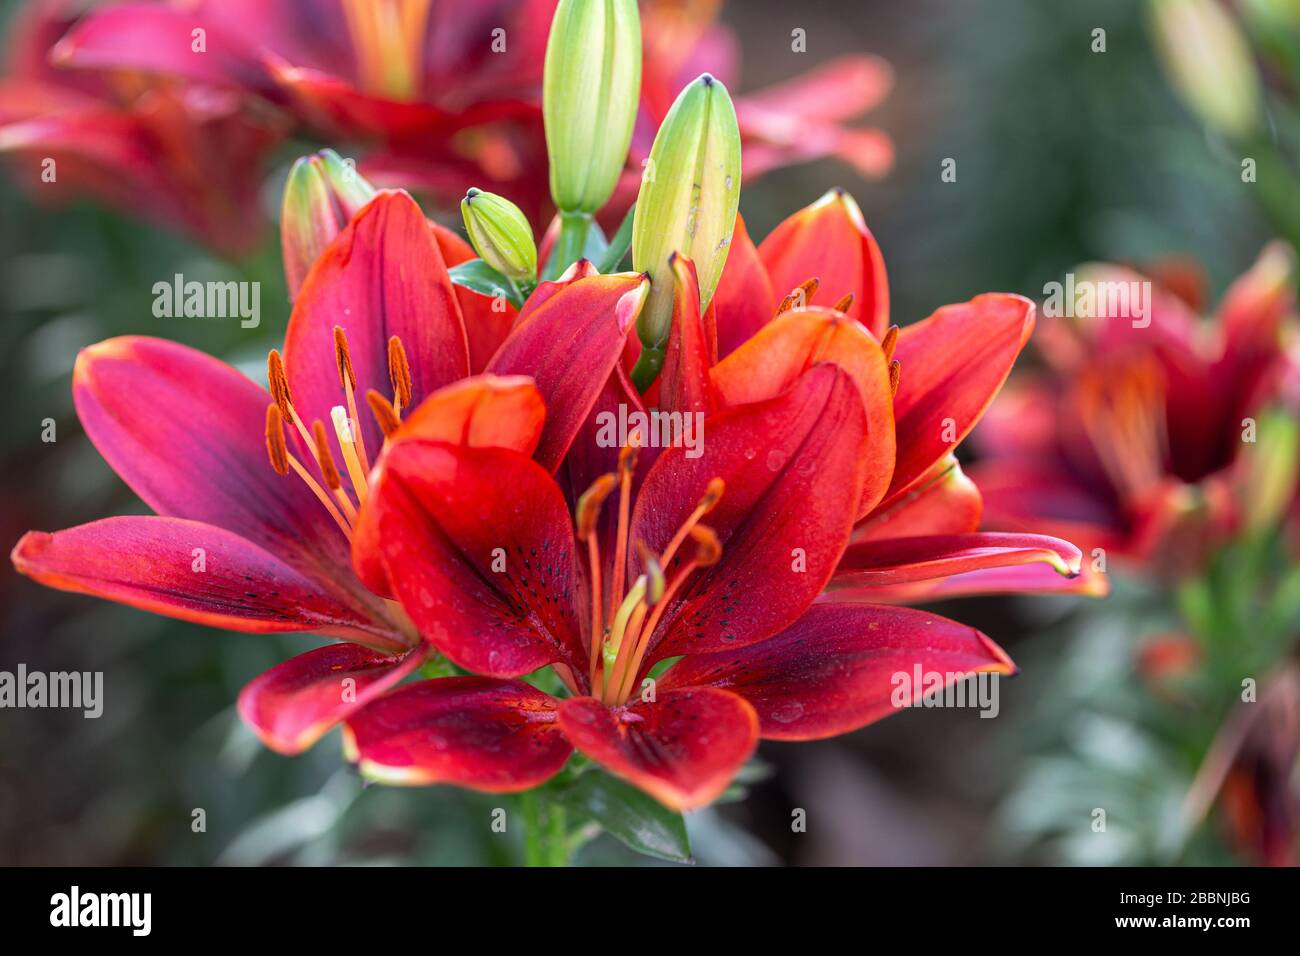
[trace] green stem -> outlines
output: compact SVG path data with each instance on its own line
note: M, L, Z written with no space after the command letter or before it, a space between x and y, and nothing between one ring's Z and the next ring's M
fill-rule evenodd
M536 791L525 791L520 798L521 808L524 819L524 845L525 865L529 867L537 867L546 865L543 849L541 817L541 803Z
M569 842L566 824L566 813L564 807L553 801L547 808L547 865L554 867L563 867L569 864Z
M593 218L589 213L561 211L560 215L561 221L561 228L545 270L544 278L553 280L559 276L583 255Z
M521 811L524 819L524 849L525 865L529 867L558 867L567 866L569 862L570 845L565 808L557 801L548 798L545 792L537 789L520 794Z

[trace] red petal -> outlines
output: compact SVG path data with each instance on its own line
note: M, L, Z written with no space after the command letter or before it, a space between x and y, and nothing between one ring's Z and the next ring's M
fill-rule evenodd
M345 750L367 778L390 784L417 785L447 783L487 792L513 792L532 788L546 781L562 768L572 750L558 724L555 699L525 683L476 677L452 677L415 683L389 693L349 718L345 726Z
M894 356L901 364L901 379L894 403L899 457L886 501L912 487L970 432L1006 379L1017 356L1034 328L1035 305L1023 297L1005 294L985 294L963 304L945 306L926 319L902 330Z
M369 202L319 257L296 298L285 341L285 364L295 406L308 424L317 418L329 425L331 407L346 403L335 356L334 326L341 326L346 334L357 381L359 407L368 388L392 396L388 358L390 336L400 337L409 359L414 405L441 387L468 375L469 355L462 315L441 254L419 206L403 192L382 192ZM358 410L366 446L377 454L383 435L367 410Z
M950 455L938 463L929 476L885 508L876 509L855 527L853 537L855 543L881 539L926 535L971 533L979 528L983 507L980 487L965 474L956 459Z
M675 277L674 305L659 391L659 407L667 412L711 413L716 403L709 371L716 361L716 356L712 354L700 309L698 280L694 264L685 256L675 255L669 261Z
M545 408L532 380L522 377L501 377L484 375L463 380L438 390L416 408L389 439L387 449L406 439L445 442L475 447L502 447L530 456L538 444L545 418ZM387 497L380 491L386 478L385 456L381 455L369 478L369 491L353 528L352 561L358 576L376 594L391 595L381 551L380 515Z
M879 344L858 322L849 320L844 313L816 306L783 314L764 326L758 333L714 368L712 377L722 403L734 406L774 397L787 389L809 368L820 362L831 362L845 371L855 382L867 417L868 445L865 461L866 479L858 515L864 515L880 501L890 483L895 456L894 408L887 361Z
M488 372L501 375L526 375L533 378L546 403L547 421L535 459L553 472L559 465L622 354L627 335L635 321L648 290L649 281L638 275L621 274L606 276L593 275L538 290L545 297L539 305L526 304L514 329L488 365Z
M976 570L1045 562L1060 576L1071 577L1079 575L1082 555L1078 548L1066 541L1041 535L974 533L876 540L852 545L845 551L831 586L883 586L944 577Z
M744 96L736 106L739 113L744 108L761 108L764 112L781 114L802 119L835 122L853 119L877 106L888 94L893 84L893 70L887 61L875 56L848 55L837 57L790 80Z
M778 297L782 297L811 277L820 278L820 300L832 303L851 292L855 298L847 313L863 323L880 339L889 324L889 292L883 257L856 204L843 190L834 189L811 205L787 218L761 244L758 251L771 277L772 287Z
M245 686L238 699L238 709L241 716L269 748L284 754L298 754L309 748L336 724L398 683L426 658L423 650L409 651L404 657L380 653L355 644L344 643L322 647L293 658L265 672Z
M315 631L351 637L378 647L402 648L392 630L330 593L280 559L238 535L202 522L155 516L124 516L104 519L53 533L28 532L11 553L16 570L50 587L100 597L159 614L219 628L249 632Z
M654 702L635 701L624 708L610 709L592 697L562 700L559 710L560 724L573 746L618 776L624 778L672 809L689 810L707 805L719 796L756 747L759 723L751 706L734 694L712 688L694 687L658 692Z
M244 537L316 578L351 581L347 541L321 504L299 479L277 475L266 458L265 424L270 395L229 366L199 351L158 339L123 336L82 350L73 373L73 398L86 433L111 466L151 508L161 514L210 523Z
M790 628L770 640L738 650L686 657L663 675L659 683L661 696L666 688L706 685L724 688L752 703L760 718L762 738L784 740L821 739L852 731L896 712L900 707L920 700L927 674L941 675L945 687L972 673L1014 674L1015 668L1004 652L986 636L973 628L938 616L911 609L829 603L814 606ZM908 695L919 668L923 679Z
M703 522L716 531L723 547L719 563L696 572L682 596L670 605L651 645L647 663L676 654L716 650L760 641L792 623L821 591L845 547L862 489L866 443L865 419L853 380L835 366L821 365L809 370L791 389L775 399L726 410L705 421L703 455L691 459L682 447L663 451L639 490L632 520L631 538L660 553L695 507L713 477L725 480L725 493ZM684 560L680 552L664 571L670 581Z
M838 603L895 604L917 604L968 596L1002 594L1067 594L1101 598L1110 591L1106 574L1092 570L1092 561L1085 561L1077 575L1063 576L1045 562L987 568L959 573L949 576L894 584L833 587L822 600Z
M507 336L517 317L517 310L505 299L483 295L461 286L455 286L455 293L461 309L469 345L471 374L481 373ZM472 247L451 230L431 221L430 226L448 268L478 257Z
M574 533L562 493L545 470L523 455L506 449L457 447L449 444L409 441L392 446L386 455L383 506L380 512L380 546L394 591L424 637L466 670L495 677L517 677L554 662L581 663L577 670L586 670L586 657L574 611Z
M747 231L742 217L738 213L735 229L724 268L712 301L716 309L718 329L718 356L723 359L752 336L772 318L778 303L768 273Z
M51 51L51 60L62 66L100 70L128 70L137 72L170 74L203 84L237 86L277 99L275 86L255 49L233 34L190 11L157 4L122 3L91 12L81 19ZM193 30L201 27L205 32L205 51L199 55L193 50Z

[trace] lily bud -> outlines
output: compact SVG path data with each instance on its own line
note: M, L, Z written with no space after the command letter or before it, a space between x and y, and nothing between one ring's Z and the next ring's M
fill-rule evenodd
M1157 47L1175 91L1193 113L1207 126L1223 135L1236 139L1248 136L1257 131L1262 113L1260 83L1249 45L1239 24L1217 0L1153 0L1152 19Z
M1244 446L1241 497L1246 530L1253 533L1259 533L1276 526L1295 497L1300 476L1300 424L1293 411L1283 406L1273 406L1258 414L1257 441L1253 446Z
M701 309L706 308L718 284L726 260L737 216L741 176L741 143L735 111L724 84L705 73L682 90L657 133L639 191L634 221L632 245L634 269L651 275L652 289L639 329L643 343L654 349L666 341L671 320L674 281L668 258L676 251L693 260L698 274Z
M531 228L526 217L516 205L501 196L471 188L461 202L461 210L471 244L485 263L514 281L535 278L537 269L537 251Z
M557 207L563 212L595 213L610 198L625 165L639 102L642 50L637 0L560 0L552 22L544 64L543 115L550 165L550 188Z
M293 165L284 191L281 216L281 246L286 279L291 298L296 295L316 259L348 222L353 214L375 196L375 189L348 163L333 150L325 149L316 154L299 158Z

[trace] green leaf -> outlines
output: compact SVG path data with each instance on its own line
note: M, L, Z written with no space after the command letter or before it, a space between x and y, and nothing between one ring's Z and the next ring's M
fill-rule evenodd
M513 282L481 259L470 259L447 270L453 283L485 296L492 297L503 294L517 309L522 308L524 301L523 295Z
M636 205L633 203L616 233L610 241L607 249L601 258L593 260L602 274L607 274L618 271L619 267L629 251L631 243Z
M689 840L684 820L680 813L670 810L637 788L605 773L593 769L581 775L558 795L559 799L573 811L597 823L607 832L632 850L658 859L683 863L692 862Z

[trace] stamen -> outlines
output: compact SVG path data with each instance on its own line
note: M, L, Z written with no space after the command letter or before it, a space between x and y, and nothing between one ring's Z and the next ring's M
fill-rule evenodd
M782 301L774 314L778 316L792 309L798 299L800 309L808 304L818 289L820 284L819 278L813 277L806 280L788 294Z
M900 327L896 325L891 325L882 339L881 346L887 361L892 359L893 355L900 332Z
M366 399L372 413L386 438L390 436L402 425L395 407L395 403L391 403L374 389L369 389L366 394Z
M661 601L665 588L665 581L662 567L659 563L658 558L643 542L637 541L637 550L647 578L647 591L646 600L649 605L653 605Z
M388 360L390 379L394 394L393 409L399 416L402 410L410 406L412 395L412 380L406 352L399 336L392 336L388 343Z
M618 470L620 486L620 494L614 562L614 573L612 595L613 602L620 599L625 580L627 556L627 540L630 524L631 483L639 451L640 434L634 432L629 438L629 444L620 450L618 462Z
M296 457L289 453L287 459L290 466L308 486L325 507L343 532L350 543L352 539L351 525L344 518L337 507L330 500L326 492Z
M341 406L334 406L331 410L331 416L336 436L353 488L359 499L363 500L367 491L366 470L359 461L357 446L358 438L355 418L350 418L346 409Z
M280 407L273 402L267 406L266 423L266 443L270 462L274 470L281 476L287 476L289 469L287 458L288 453L283 430L283 417Z
M356 447L356 453L364 475L370 472L370 465L364 442L355 397L356 379L344 330L339 326L334 326L334 335L336 361L342 386L346 396L349 419L353 426L350 430L353 435L352 440ZM345 450L345 461L348 454Z
M357 513L354 505L342 487L341 479L328 444L327 433L323 424L318 420L313 423L312 433L315 456L326 485L339 503L350 522L355 522Z
M654 633L666 609L695 570L715 564L721 558L722 547L715 531L708 526L696 525L690 530L690 535L697 545L696 553L681 569L653 607L649 619L635 637L636 648L619 675L619 686L613 697L616 703L624 703L631 694L636 675L640 669Z
M901 376L901 363L897 360L892 360L889 367L889 378L890 382L891 396L896 396Z
M603 644L602 655L604 666L604 686L606 691L614 689L622 682L615 678L621 676L620 662L625 664L633 642L623 640L629 625L639 607L644 615L643 599L646 591L646 577L643 575L638 578L617 610L612 623L610 634Z
M854 297L853 293L848 293L838 301L832 308L836 311L847 313L854 301Z
M602 505L617 483L617 478L613 473L600 476L580 497L575 510L575 522L578 539L587 543L590 570L591 602L591 628L589 638L589 679L594 685L600 648L604 638L603 611L604 596L598 536L595 531Z

